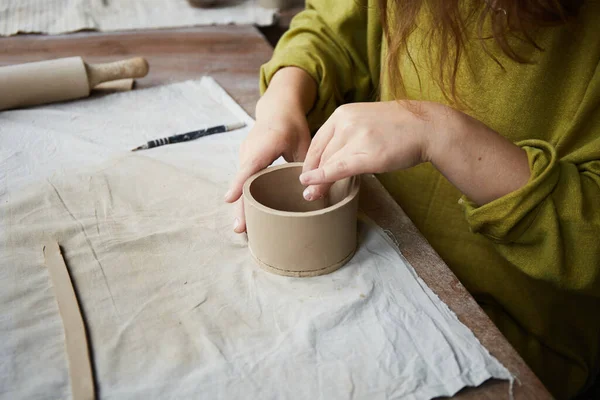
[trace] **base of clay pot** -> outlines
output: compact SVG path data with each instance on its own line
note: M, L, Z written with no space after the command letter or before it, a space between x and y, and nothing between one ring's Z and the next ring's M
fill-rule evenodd
M284 276L293 277L312 277L329 274L339 269L347 263L354 255L357 249L355 249L350 253L341 261L332 265L317 270L299 271L285 270L274 267L264 263L256 257L250 248L250 253L255 263L262 269L268 272Z

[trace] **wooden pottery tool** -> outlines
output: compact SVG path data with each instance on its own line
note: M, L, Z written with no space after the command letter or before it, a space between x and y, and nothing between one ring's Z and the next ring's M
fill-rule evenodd
M0 110L16 108L82 98L89 96L91 89L100 83L127 78L138 78L146 76L149 70L148 62L142 57L102 64L86 64L80 56L52 60L0 67Z
M358 195L360 183L358 177L349 178L336 182L330 190L328 197L310 202L304 199L302 194L305 187L298 181L302 170L302 163L290 163L269 168L254 175L245 182L243 189L243 195L249 247L253 258L261 268L280 275L302 277L322 275L335 271L352 258L357 246L357 221Z

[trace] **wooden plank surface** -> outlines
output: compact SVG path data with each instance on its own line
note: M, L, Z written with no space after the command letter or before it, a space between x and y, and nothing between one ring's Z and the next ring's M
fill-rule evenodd
M61 36L20 36L0 39L0 65L12 64L78 55L90 62L104 62L135 56L145 56L150 65L150 74L137 82L138 87L147 87L190 79L196 79L203 75L212 75L252 116L258 97L258 68L272 55L272 49L255 28L247 26L222 26L184 29L126 32L122 33L83 33ZM506 366L517 378L514 389L515 399L546 399L551 397L541 383L497 329L454 275L418 231L412 222L373 176L365 176L361 193L361 209L384 229L390 231L398 242L400 249L421 277L432 289L457 315L462 322L471 329L484 346ZM509 391L507 382L490 381L477 388L463 390L455 397L462 399L509 399Z

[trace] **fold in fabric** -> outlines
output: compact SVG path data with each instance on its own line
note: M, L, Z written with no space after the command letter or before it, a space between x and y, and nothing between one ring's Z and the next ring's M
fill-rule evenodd
M230 230L230 208L222 202L222 186L145 156L127 155L88 172L51 178L46 183L17 192L0 209L5 228L2 235L0 303L8 317L2 327L0 382L2 398L61 397L70 390L67 371L60 318L39 250L45 236L51 233L61 243L86 319L101 398L136 396L154 398L203 396L209 398L345 398L371 396L416 399L452 395L465 386L477 386L489 378L511 379L509 372L479 344L475 337L423 283L380 228L361 217L359 251L345 267L329 275L312 278L288 278L266 273L252 263L245 241Z

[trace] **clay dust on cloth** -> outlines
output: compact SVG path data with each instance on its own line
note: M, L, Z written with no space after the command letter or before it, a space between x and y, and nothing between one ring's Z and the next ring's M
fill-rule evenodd
M489 378L512 379L510 374L420 279L382 230L361 216L359 248L353 260L333 274L310 278L290 278L267 273L253 264L244 237L232 233L232 208L221 200L237 167L237 149L248 128L140 153L123 151L154 138L201 127L250 119L211 78L191 82L0 114L0 243L0 399L71 398L63 326L42 252L43 241L51 236L60 242L87 326L99 397L108 399L135 398L291 398L387 398L424 399L453 394L465 386L477 386ZM135 103L135 109L122 108Z

